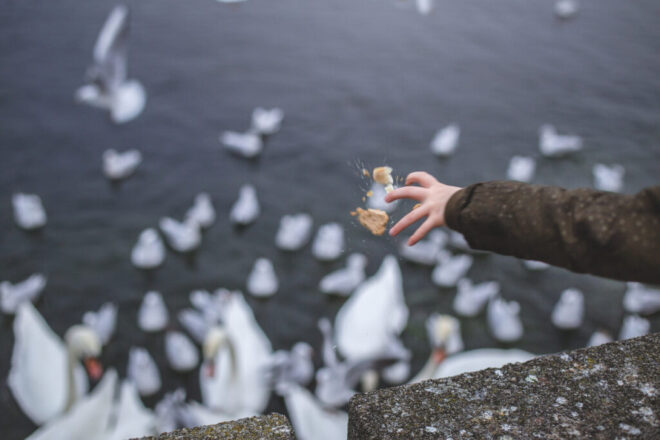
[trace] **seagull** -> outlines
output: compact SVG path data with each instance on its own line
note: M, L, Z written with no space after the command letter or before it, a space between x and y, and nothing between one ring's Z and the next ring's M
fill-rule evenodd
M630 313L634 313L646 315L654 313L660 310L660 289L655 289L647 287L640 283L634 282L629 282L628 287L623 299L623 305L625 310Z
M18 226L26 230L33 230L43 227L47 221L47 216L41 200L38 195L32 194L17 193L12 196L12 201L14 213L14 218Z
M161 294L155 291L148 291L145 295L138 311L138 325L144 332L156 332L164 329L168 323L169 315L165 304Z
M200 227L196 220L186 219L183 223L168 217L164 217L159 222L160 228L164 234L170 246L175 250L179 252L189 252L198 248L201 242Z
M152 269L160 266L163 262L166 254L165 251L165 245L155 229L151 228L148 228L141 233L136 244L133 248L131 254L131 260L134 266L141 269Z
M125 151L120 153L113 149L108 149L103 154L103 171L107 178L114 180L118 180L123 179L133 174L142 161L142 157L139 151L134 149Z
M216 218L216 213L209 194L202 192L195 197L194 205L187 211L185 218L185 223L196 223L201 228L207 228L213 224Z
M256 261L247 281L247 290L253 295L259 297L266 297L274 295L278 289L278 280L271 261L266 258L259 258Z
M479 314L486 304L495 296L499 293L500 289L499 283L495 281L485 282L475 285L467 278L463 278L458 281L458 290L453 303L453 308L459 315L467 317L473 317Z
M438 256L448 240L447 233L439 229L434 229L428 234L428 239L422 240L412 246L407 245L407 239L402 242L399 247L399 252L402 257L407 260L422 265L434 265L437 261Z
M451 124L438 131L432 141L430 146L432 153L436 155L436 156L445 157L452 155L455 151L458 145L460 134L460 127L456 124ZM430 2L430 0L426 0L426 2Z
M261 135L271 135L279 131L285 113L280 108L274 108L269 110L259 107L252 112L251 131Z
M132 347L129 352L127 371L127 376L135 385L140 395L145 396L149 396L158 392L161 387L161 380L159 371L156 363L152 357L146 349L139 347Z
M231 131L224 131L220 137L220 141L229 151L247 158L254 158L262 152L263 146L263 140L257 133L250 131L242 133Z
M296 251L302 248L309 240L311 233L313 220L309 214L302 213L293 215L286 215L281 218L279 228L275 240L277 247L283 250L290 251Z
M255 221L260 213L260 206L257 197L255 187L248 184L242 186L239 191L239 197L232 207L230 213L230 221L235 224L243 225L247 225Z
M186 335L179 331L168 331L165 336L165 352L169 363L172 369L178 372L188 372L196 368L200 362L198 350L192 341Z
M590 347L601 345L606 343L613 342L613 340L610 334L602 330L598 330L592 334L589 341L587 346Z
M354 253L349 256L347 260L347 267L340 269L329 274L324 277L319 284L319 288L323 293L330 294L337 294L347 296L351 294L364 280L366 276L365 271L367 260L365 256L358 253Z
M524 182L530 182L533 178L536 166L536 162L532 157L518 156L517 155L512 157L509 163L507 174L508 179Z
M545 123L539 130L539 148L542 154L547 157L557 157L581 150L583 145L581 137L574 135L562 135L558 134L553 126Z
M513 342L519 340L523 334L523 329L521 321L519 317L520 307L518 303L514 301L508 302L499 297L494 297L489 303L487 313L488 323L494 337L501 342Z
M104 303L97 312L91 311L85 312L82 319L82 322L96 332L103 345L107 345L115 330L117 317L117 306L112 303Z
M112 11L108 17L97 39L93 55L93 62L87 73L87 83L76 91L76 100L90 105L108 110L112 120L116 123L125 123L137 117L145 107L146 101L146 93L140 81L127 79L127 45L129 9L123 5L118 5Z
M582 324L584 319L584 296L582 292L573 288L565 289L553 310L551 316L552 323L558 328L564 330L571 330L579 328Z
M637 315L629 315L624 318L622 327L619 336L619 340L623 340L637 337L645 335L649 333L650 329L650 323L648 320Z
M37 273L20 282L13 284L8 281L4 281L0 282L0 307L5 314L14 314L22 303L27 302L34 302L39 296L45 287L47 279L43 274Z
M594 183L596 188L603 191L620 192L623 187L623 181L625 173L625 169L622 165L616 164L610 166L602 164L595 164L593 168Z
M318 231L312 246L312 253L317 260L326 261L332 261L339 258L343 251L344 245L344 230L341 224L337 223L328 223L319 227Z
M298 342L292 346L291 351L281 350L274 351L266 365L266 374L270 383L274 385L282 383L295 383L304 386L308 385L311 381L314 375L314 366L312 362L313 349L307 342Z
M456 285L459 279L463 278L473 263L473 256L462 254L453 256L448 252L443 250L438 254L437 263L432 273L432 280L434 284L440 287L451 287Z

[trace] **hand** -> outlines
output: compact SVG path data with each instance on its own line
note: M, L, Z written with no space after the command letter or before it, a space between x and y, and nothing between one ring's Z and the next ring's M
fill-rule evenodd
M442 184L429 174L425 172L413 172L407 176L406 185L418 184L421 186L407 186L396 189L388 194L385 199L389 203L402 198L410 198L420 202L421 206L415 208L394 225L390 230L390 235L395 236L414 223L426 216L427 218L423 223L408 240L408 245L412 246L427 235L429 231L435 227L446 225L444 216L446 204L453 194L462 188Z

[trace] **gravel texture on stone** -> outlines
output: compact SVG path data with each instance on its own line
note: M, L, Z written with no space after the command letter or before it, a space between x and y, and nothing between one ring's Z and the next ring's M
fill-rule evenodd
M269 415L247 418L213 425L182 429L156 436L142 438L142 440L255 440L295 440L294 430L286 417L280 414L274 413Z
M349 439L418 439L422 438L445 439L554 439L581 438L660 439L660 333L633 339L559 354L543 356L530 361L453 377L386 389L354 396L349 403Z

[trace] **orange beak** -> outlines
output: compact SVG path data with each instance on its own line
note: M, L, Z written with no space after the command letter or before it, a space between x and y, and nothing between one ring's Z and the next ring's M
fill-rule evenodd
M211 360L207 362L206 368L206 372L207 376L212 377L214 377L215 373L215 362L212 360Z
M101 363L95 358L91 357L84 360L85 367L91 379L96 381L101 377L103 373L103 369Z
M447 352L443 349L439 348L434 350L433 357L435 363L438 364L442 363L447 357Z

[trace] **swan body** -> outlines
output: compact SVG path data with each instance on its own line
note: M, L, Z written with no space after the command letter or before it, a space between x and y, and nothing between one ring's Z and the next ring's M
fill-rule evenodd
M536 167L536 162L532 157L518 156L513 156L510 160L507 172L507 179L525 182L530 182L533 178Z
M459 279L463 278L473 263L473 256L462 254L453 256L448 252L440 252L437 259L438 263L432 273L432 280L435 285L442 287L450 287L454 286L458 283Z
M445 157L452 155L455 151L458 145L460 134L460 127L456 124L450 124L437 132L432 141L430 146L432 153L438 156Z
M610 166L602 164L594 164L593 171L594 181L596 189L604 191L619 192L623 189L624 182L623 181L625 174L625 169L622 165L616 164Z
M166 254L165 249L165 245L155 229L151 228L147 228L141 233L136 244L133 248L131 254L131 261L133 265L141 269L152 269L158 267L163 263Z
M619 340L623 340L637 337L645 335L649 333L650 329L650 323L648 320L637 315L627 315L624 319L620 332L619 336Z
M155 291L148 291L145 295L138 311L138 325L144 332L155 332L163 330L169 321L169 314L166 306L161 294Z
M647 287L640 283L633 282L629 282L627 290L624 296L623 303L624 308L628 313L647 314L652 314L660 310L660 289L655 289Z
M448 241L448 236L444 231L437 229L433 229L429 234L427 239L419 241L419 242L412 246L407 246L407 239L399 245L399 250L400 255L407 260L418 264L431 266L435 264L440 253L440 252Z
M198 366L199 362L199 354L197 348L189 338L182 333L177 331L171 331L166 333L165 338L165 350L167 358L172 369L179 372L187 372L192 370Z
M588 343L587 346L590 347L601 345L607 343L613 342L612 337L608 333L601 330L598 330L592 334Z
M159 391L161 387L161 380L157 365L154 360L146 349L139 347L132 347L129 352L127 371L127 376L135 385L140 395L145 396L153 395Z
M109 342L115 330L117 317L117 306L112 303L104 303L97 312L89 311L84 314L82 319L83 323L96 332L100 339L102 344L105 345Z
M581 137L574 135L562 135L558 134L552 125L547 124L542 126L539 131L539 148L542 154L547 157L557 157L581 150L583 145Z
M82 326L74 326L67 333L67 345L63 342L50 328L31 303L27 302L19 305L13 325L15 340L7 383L20 408L35 424L40 425L60 415L70 407L78 397L86 392L88 387L86 375L78 359L88 356L97 356L100 351L101 343L92 331Z
M279 283L271 261L266 258L259 258L256 261L247 281L247 290L253 295L259 297L266 297L274 295L277 292Z
M114 421L110 425L108 430L100 438L104 440L123 440L131 438L139 438L157 434L157 419L153 411L146 409L140 398L136 386L130 381L124 380L121 385L118 402L115 403L113 410L113 417Z
M296 251L302 248L309 240L311 233L313 220L309 214L302 213L293 215L286 215L281 218L279 228L275 240L277 247L283 250L290 251Z
M338 312L335 321L335 332L338 349L347 359L352 360L375 358L386 352L391 347L392 338L398 336L405 328L408 318L408 309L404 300L401 273L396 258L389 254L384 259L377 273L359 286Z
M0 282L0 307L4 313L10 314L14 314L20 305L25 302L34 302L39 296L45 287L48 278L41 274L34 274L23 281L13 284L8 281Z
M188 210L185 217L186 219L186 223L196 223L201 228L208 228L215 222L216 214L211 198L207 193L200 193L195 198L193 206Z
M499 368L507 364L513 363L526 362L537 356L519 349L500 349L484 348L457 353L449 357L441 363L432 378L437 379L482 370L488 368Z
M12 201L14 213L14 219L18 226L25 230L33 230L43 227L47 221L47 216L40 197L38 195L32 194L17 193L12 196Z
M556 327L563 330L578 329L583 324L585 310L583 293L576 289L571 288L564 291L559 300L553 309L551 316L551 320Z
M228 414L221 411L213 410L198 402L193 402L184 405L181 411L184 425L190 427L212 425L239 419L257 416L259 413L248 411L240 411L234 414Z
M198 248L201 243L200 225L196 222L188 219L183 222L179 222L169 217L165 217L160 220L159 225L169 244L173 249L179 252L189 252Z
M325 276L320 282L319 287L322 292L328 294L337 294L346 296L350 295L365 278L365 270L367 262L366 257L361 254L356 253L350 255L347 260L347 267L333 272Z
M296 384L288 384L277 391L283 395L287 410L297 438L301 440L342 440L347 438L348 432L348 416L346 412L339 410L333 410L324 408L316 398L306 389Z
M508 302L498 296L490 300L487 311L488 322L492 335L498 340L502 342L512 342L520 339L523 334L523 330L522 323L519 317L520 307L518 303L514 301Z
M259 107L254 109L251 120L251 127L253 131L261 135L271 135L279 131L285 113L280 108L274 108L269 110Z
M496 281L486 282L475 285L468 278L464 278L458 281L458 289L453 304L453 308L459 315L467 317L473 317L479 314L486 304L500 292L500 284Z
M103 170L106 177L112 180L116 180L123 179L133 174L142 161L142 156L140 152L134 149L125 151L120 153L113 149L108 149L103 154Z
M319 227L318 231L312 246L312 253L317 260L326 261L333 261L340 257L343 251L344 245L344 230L341 224L337 223L328 223Z
M259 155L263 149L263 142L261 137L256 133L250 131L243 133L229 131L224 131L220 137L220 142L231 152L247 158L253 158Z
M254 186L250 185L243 185L239 191L239 197L232 207L230 213L230 221L235 224L244 225L248 225L256 220L260 213L260 207Z

